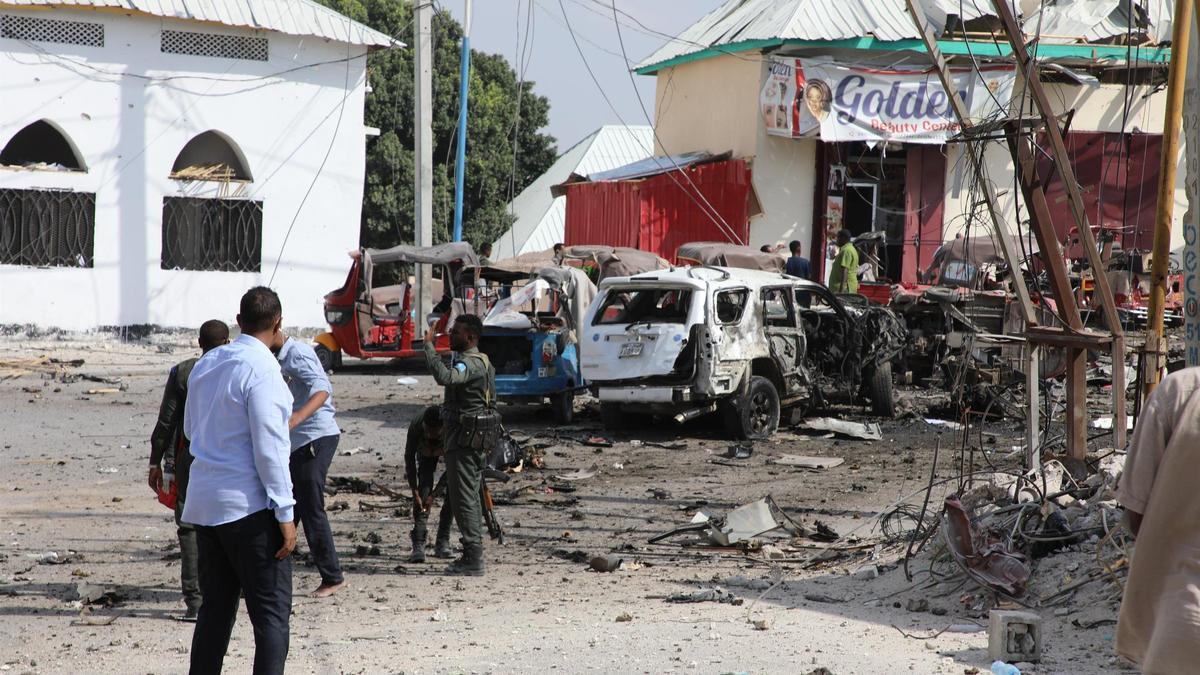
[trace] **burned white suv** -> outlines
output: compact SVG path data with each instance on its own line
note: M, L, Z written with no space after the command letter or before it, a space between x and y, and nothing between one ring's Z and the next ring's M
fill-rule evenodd
M583 375L600 401L605 426L626 428L636 415L667 415L680 422L720 410L729 433L741 439L765 439L778 428L782 408L799 404L822 406L833 400L868 403L877 414L890 416L894 410L890 362L903 346L904 327L888 309L869 306L861 296L836 296L820 284L772 272L699 265L604 280L586 318L581 353Z

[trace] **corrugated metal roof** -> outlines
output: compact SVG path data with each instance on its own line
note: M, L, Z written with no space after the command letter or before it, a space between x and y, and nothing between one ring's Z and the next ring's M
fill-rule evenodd
M904 0L728 0L725 4L707 15L644 60L636 68L642 68L704 49L753 40L789 39L825 41L871 36L881 40L892 41L919 37ZM959 14L960 3L955 0L920 0L934 24L943 23L948 13ZM976 8L977 2L963 2L961 6L965 18L975 18L983 14Z
M593 244L634 247L673 260L679 245L694 241L745 241L748 237L751 179L751 171L745 159L732 159L689 167L687 184L670 174L660 174L637 180L579 182L567 185L566 211L569 222L564 241L568 245ZM695 197L697 191L704 195L704 202Z
M755 42L784 40L829 41L873 37L881 41L897 41L919 37L904 0L728 0L723 5L708 14L639 63L634 69L641 70L681 57L729 45L732 52L756 49ZM1088 42L1126 33L1128 24L1122 4L1127 0L1061 0L1045 4L1041 33L1048 35L1079 36L1065 41ZM957 0L917 0L939 35L944 29L947 16L953 14L967 20L993 13L982 11L992 6L990 2L961 2ZM1172 0L1140 0L1149 19L1149 35L1156 44L1170 40ZM1037 30L1036 13L1025 18L1026 32L1031 33ZM1019 13L1019 3L1013 0L1014 10Z
M1173 16L1173 3L1169 0L1142 0L1134 6L1134 16L1130 17L1130 6L1126 0L1071 0L1043 6L1040 23L1037 9L1025 21L1025 30L1031 34L1040 31L1043 43L1059 43L1072 41L1070 36L1077 36L1085 42L1093 42L1116 36L1146 34L1155 45L1171 41L1171 28Z
M565 197L554 198L549 188L567 180L572 173L588 175L616 168L653 155L653 129L649 126L605 125L563 153L550 168L522 191L509 206L516 216L515 224L494 243L493 258L499 260L530 252L551 249L553 245L564 241L565 213Z
M312 36L350 44L372 47L395 47L404 45L385 34L370 28L312 0L0 0L0 7L47 7L95 9L117 9L165 18L205 22L305 36Z

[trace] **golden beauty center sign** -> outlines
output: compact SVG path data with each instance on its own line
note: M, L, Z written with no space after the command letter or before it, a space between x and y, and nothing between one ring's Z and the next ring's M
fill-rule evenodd
M856 141L900 141L914 143L941 144L959 132L959 123L935 71L928 69L884 69L842 64L827 60L771 57L760 97L761 114L768 134L793 137L818 137L827 142ZM1003 115L1009 106L1014 82L1014 68L1010 66L990 66L979 69L952 69L951 76L975 123Z

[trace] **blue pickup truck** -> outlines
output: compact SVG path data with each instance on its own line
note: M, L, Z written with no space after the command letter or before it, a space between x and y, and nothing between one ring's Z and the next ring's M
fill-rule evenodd
M495 298L483 320L485 329L479 347L489 358L496 370L496 391L500 401L510 403L550 404L555 421L563 425L573 420L575 394L587 387L580 368L579 339L583 317L595 294L595 287L586 274L576 267L548 265L534 269L506 269L492 266L479 268L477 275L477 291Z

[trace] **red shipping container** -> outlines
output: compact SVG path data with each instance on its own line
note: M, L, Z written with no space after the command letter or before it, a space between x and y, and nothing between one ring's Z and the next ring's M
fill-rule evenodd
M736 159L689 166L682 169L642 178L595 182L579 182L565 185L566 205L564 244L569 245L588 244L632 247L653 252L666 259L674 259L676 248L685 243L699 241L747 242L751 202L751 170L745 160Z

